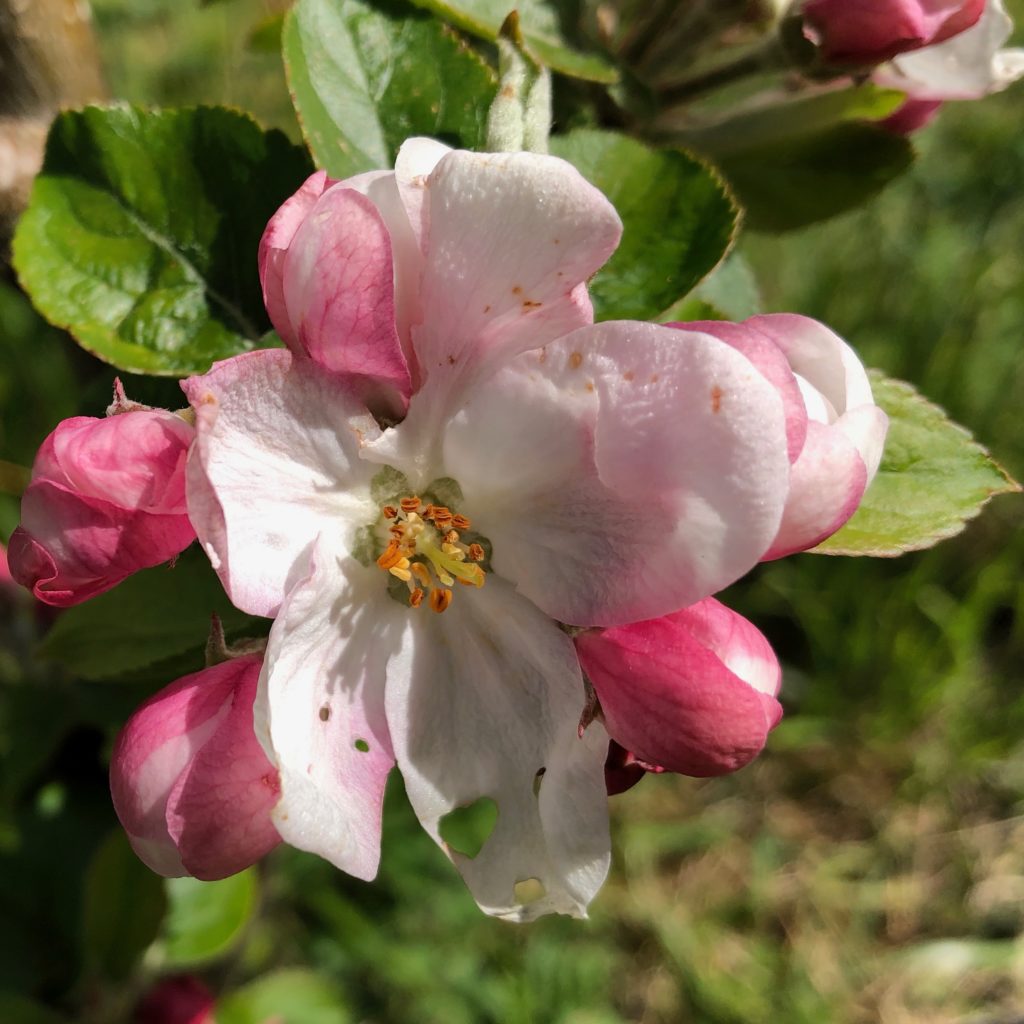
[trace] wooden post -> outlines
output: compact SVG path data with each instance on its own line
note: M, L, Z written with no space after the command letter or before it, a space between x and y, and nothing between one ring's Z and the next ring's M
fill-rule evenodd
M107 93L92 32L88 0L0 0L0 242L5 248L14 220L27 200L30 185L41 164L47 126L59 108L103 100Z

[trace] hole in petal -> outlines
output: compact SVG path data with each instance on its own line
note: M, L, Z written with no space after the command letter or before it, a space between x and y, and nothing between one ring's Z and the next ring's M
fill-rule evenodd
M438 827L442 840L450 849L471 859L476 857L493 831L498 818L498 807L495 801L488 797L480 797L471 804L454 809L440 819Z
M369 752L370 747L367 741L361 738L355 739L354 745L355 749L364 753Z
M327 722L330 718L331 714L331 710L329 706L326 705L319 708L319 719L323 722Z
M546 894L546 889L542 882L536 876L515 882L514 888L514 898L519 905L527 905L542 899Z
M535 797L538 797L540 792L544 776L546 771L546 767L542 766L535 774L533 782L533 793Z

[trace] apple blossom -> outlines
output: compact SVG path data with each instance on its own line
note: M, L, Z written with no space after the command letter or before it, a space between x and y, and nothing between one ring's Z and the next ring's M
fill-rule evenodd
M735 771L750 762L764 747L768 733L781 719L782 710L776 698L781 682L781 670L769 643L751 623L711 597L670 615L607 629L581 632L574 640L584 670L599 697L602 719L610 736L641 767L652 767L697 776L713 776Z
M792 468L789 491L779 531L764 558L772 559L811 548L838 530L851 517L878 468L888 424L886 414L875 404L867 374L853 350L831 330L810 318L786 313L754 316L741 324L713 321L673 325L714 335L745 354L778 389L786 409L787 435Z
M979 20L987 0L805 0L802 8L806 35L821 48L823 57L830 62L860 65L876 64L903 53L942 42L963 32Z
M872 77L877 84L904 91L914 101L929 102L976 99L1002 90L1024 75L1024 49L1003 49L1014 28L1002 0L988 0L980 20L970 28L955 37L912 53L902 55L876 70Z
M48 605L71 606L110 589L130 574L173 558L196 538L187 514L185 490L185 458L193 437L192 425L171 412L143 407L127 401L119 387L107 418L76 417L64 421L47 437L36 456L30 482L22 498L21 524L10 537L8 554L12 576Z
M248 867L281 841L269 818L279 792L277 772L268 761L253 732L252 712L262 660L254 654L236 658L179 679L153 696L134 712L117 739L111 761L111 791L115 809L137 855L153 870L165 876L191 875L208 881L224 877Z
M789 488L786 414L781 394L745 355L704 331L628 322L594 323L585 283L615 249L622 228L612 205L565 161L533 153L475 154L415 139L402 146L394 172L375 172L334 184L316 174L269 224L260 254L268 311L289 349L240 355L183 384L196 414L196 440L189 462L189 511L200 538L235 605L253 614L275 616L254 711L257 735L280 774L281 797L271 816L283 839L361 878L373 878L379 861L381 801L387 772L398 763L414 811L437 843L444 816L485 796L498 806L496 827L473 859L445 847L486 912L523 921L552 910L581 916L608 869L608 837L604 767L609 742L600 722L577 734L586 695L575 648L561 624L610 627L661 616L702 600L750 570L777 536Z

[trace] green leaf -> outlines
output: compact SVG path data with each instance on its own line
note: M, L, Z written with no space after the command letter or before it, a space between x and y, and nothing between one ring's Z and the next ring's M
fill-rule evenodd
M264 132L244 113L213 107L158 112L118 105L61 113L50 131L44 165L13 241L14 263L22 284L46 319L69 330L84 347L106 361L131 372L181 376L206 370L211 362L256 347L268 326L255 265L258 241L268 219L310 171L307 155L278 131Z
M506 17L514 9L518 11L523 39L526 49L538 62L566 75L590 81L612 84L618 81L618 71L602 56L590 53L584 54L573 48L567 43L560 24L559 4L550 0L519 0L515 4L509 0L412 0L419 6L426 8L463 30L491 42L495 41Z
M368 170L391 167L399 145L410 136L429 135L463 148L481 148L485 135L487 110L496 92L496 78L487 65L449 30L432 18L418 13L402 0L382 0L372 5L361 0L300 0L286 18L283 36L283 54L293 97L305 137L318 165L339 179Z
M166 907L163 879L156 875L137 858L121 828L116 828L106 839L95 854L86 872L83 895L82 950L87 972L116 983L127 978L157 935Z
M683 321L707 319L725 319L740 321L763 311L760 291L752 269L747 261L738 253L734 251L688 295L663 312L658 318L662 322Z
M551 139L551 152L571 162L613 202L624 224L624 234L618 249L589 285L597 319L652 319L691 289L721 261L732 244L739 212L715 173L698 161L678 151L656 151L617 133L583 129Z
M78 388L72 369L70 357L76 352L63 336L43 322L33 310L24 295L11 285L0 283L0 399L0 459L29 466L43 438L52 430L55 423L74 414Z
M191 651L197 654L196 670L202 665L201 653L209 633L211 614L219 615L229 640L242 634L257 635L266 630L263 620L250 619L231 605L206 557L196 546L183 553L172 567L160 566L137 573L110 591L62 613L41 645L41 655L59 662L80 678L92 680L123 678L130 682L132 673Z
M942 410L919 395L911 385L870 372L875 399L891 420L880 469L856 513L842 529L813 550L818 554L896 556L909 551L924 549L960 532L992 496L1019 491L1020 487L963 428L950 420Z
M214 960L231 950L239 941L256 910L258 902L258 885L255 869L250 869L219 881L206 882L186 877L165 880L170 909L165 919L164 962L170 968L194 967Z
M300 969L283 969L267 975L254 981L219 1001L216 1008L216 1024L265 1024L270 1020L284 1024L348 1024L353 1018L338 994L328 982L313 972Z
M748 151L753 148L808 136L848 122L868 122L880 120L894 113L905 101L905 94L897 90L883 89L870 83L851 88L792 99L769 106L761 106L703 128L683 130L675 137L686 147L691 147L716 159Z
M712 155L746 212L749 226L765 231L787 231L826 219L864 203L912 165L915 150L907 139L870 125L849 123L812 134L757 145L717 157Z

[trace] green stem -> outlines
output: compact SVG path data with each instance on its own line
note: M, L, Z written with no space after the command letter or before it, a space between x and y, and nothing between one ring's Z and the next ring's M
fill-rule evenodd
M769 43L747 54L735 61L712 69L704 73L658 90L658 99L665 108L688 102L722 87L767 71L783 69L788 66L785 51L778 40L773 38Z

